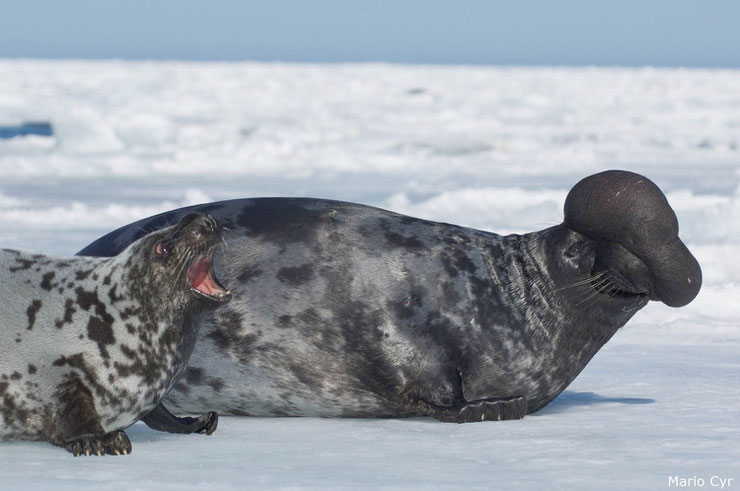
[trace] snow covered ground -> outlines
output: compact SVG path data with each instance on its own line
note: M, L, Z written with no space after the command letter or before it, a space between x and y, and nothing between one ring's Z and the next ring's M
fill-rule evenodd
M574 68L517 68L362 65L205 64L0 60L0 126L33 121L51 121L56 136L0 139L0 245L70 255L105 232L142 217L187 204L246 196L317 196L361 202L416 216L505 233L537 230L561 221L565 193L579 178L611 167L644 173L662 187L679 217L682 237L704 267L704 287L696 301L681 310L654 304L641 311L596 357L563 395L541 412L517 422L449 426L429 420L345 420L224 418L214 437L165 435L138 424L129 430L135 452L127 458L75 459L50 445L24 442L0 443L0 488L70 488L335 487L417 487L661 489L669 487L669 476L704 479L706 489L725 478L725 489L740 488L740 135L740 71Z

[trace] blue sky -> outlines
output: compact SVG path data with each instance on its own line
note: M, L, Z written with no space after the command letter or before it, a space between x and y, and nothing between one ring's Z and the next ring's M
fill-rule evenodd
M236 0L147 0L17 0L0 5L0 57L93 58L216 60L310 61L327 62L366 61L461 64L678 66L703 67L740 67L740 2L734 0L694 1L572 0L470 1L404 0L389 1L289 0L240 1Z

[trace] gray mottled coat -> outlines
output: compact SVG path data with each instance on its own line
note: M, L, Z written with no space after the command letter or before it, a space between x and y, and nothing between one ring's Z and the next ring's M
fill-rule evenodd
M605 342L648 300L646 294L613 288L599 293L588 280L592 276L597 243L561 225L534 234L501 236L467 228L421 220L362 205L315 199L266 198L236 200L196 206L146 219L107 235L83 250L80 254L113 255L143 232L167 225L189 211L209 212L230 230L226 235L228 257L216 256L217 274L232 291L234 299L211 314L204 323L186 375L164 401L178 411L200 412L212 407L232 415L379 416L437 415L439 408L460 407L471 401L517 397L526 399L528 413L543 407L567 386Z

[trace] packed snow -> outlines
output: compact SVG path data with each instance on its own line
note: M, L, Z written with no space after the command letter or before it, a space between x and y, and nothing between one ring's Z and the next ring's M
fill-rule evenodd
M105 62L0 60L0 126L49 121L55 135L0 139L0 246L71 255L98 236L139 218L184 205L230 198L264 196L313 196L360 202L415 216L503 233L527 232L560 223L566 192L581 178L607 168L629 169L647 175L664 190L679 219L682 237L703 266L704 286L696 301L679 310L651 303L609 342L565 392L543 411L516 422L449 425L429 419L375 420L223 418L213 437L172 435L154 432L139 423L129 430L134 452L129 457L76 458L45 443L0 442L0 488L200 489L204 487L441 488L661 489L671 487L669 477L703 479L705 488L740 488L740 143L740 70L395 66L379 64L313 65L250 63Z

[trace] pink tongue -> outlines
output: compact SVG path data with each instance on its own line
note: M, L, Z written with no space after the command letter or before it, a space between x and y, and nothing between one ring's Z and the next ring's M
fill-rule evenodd
M191 286L203 293L210 295L214 295L221 290L217 284L212 280L210 272L211 268L211 262L209 257L203 256L198 256L193 262L188 271L188 280Z

